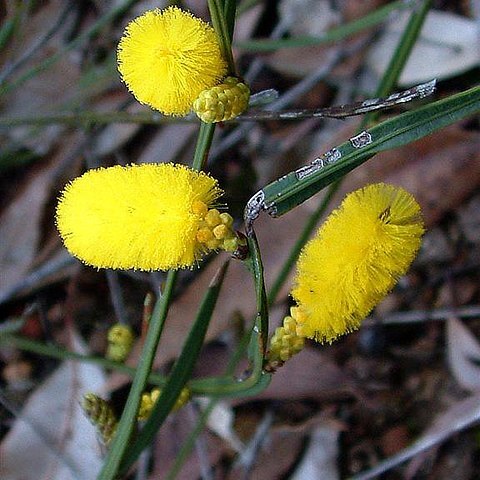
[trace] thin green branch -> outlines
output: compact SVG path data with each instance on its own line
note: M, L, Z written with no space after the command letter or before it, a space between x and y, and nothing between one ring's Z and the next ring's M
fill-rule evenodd
M162 296L158 299L153 311L139 364L129 394L124 410L119 423L117 431L113 440L98 480L115 480L122 460L128 447L133 432L137 422L136 420L142 394L149 377L155 356L157 347L165 322L177 275L175 271L169 271Z
M192 168L196 170L204 170L207 161L210 148L212 143L216 125L214 123L210 124L205 123L201 122L196 146L193 160L192 164Z
M220 47L223 57L227 63L227 75L236 76L236 68L232 53L230 29L226 19L224 9L221 0L208 0L208 5L213 26L219 39Z

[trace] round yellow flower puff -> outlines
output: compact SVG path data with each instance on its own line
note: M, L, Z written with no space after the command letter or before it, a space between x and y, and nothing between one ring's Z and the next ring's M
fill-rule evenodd
M192 267L209 249L195 238L204 216L202 206L210 207L222 193L215 179L205 173L195 171L183 165L167 164L142 164L144 165L118 166L90 170L67 185L60 197L56 212L57 227L68 251L86 264L101 268L152 270L162 270Z
M219 83L226 73L227 68L226 61L222 58L218 39L214 30L210 25L177 7L170 7L164 10L157 9L148 11L128 24L118 47L118 66L122 79L138 101L169 115L185 115L190 111L193 103L202 91Z
M292 294L298 305L297 322L303 335L321 342L331 342L339 336L357 329L362 321L380 300L392 289L399 277L405 273L418 252L424 230L420 207L412 196L403 189L384 184L374 184L354 192L347 196L340 207L332 213L311 241L306 245L299 258L295 282Z

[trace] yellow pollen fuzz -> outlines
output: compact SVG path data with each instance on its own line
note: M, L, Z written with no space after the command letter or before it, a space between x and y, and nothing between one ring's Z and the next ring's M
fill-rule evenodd
M169 115L186 115L191 109L194 101L202 91L217 85L226 74L226 63L221 55L218 39L214 30L210 25L177 7L173 6L163 10L157 9L148 11L128 24L118 47L117 57L119 71L124 82L138 101Z
M66 247L70 253L89 265L101 268L152 270L162 270L192 267L208 249L197 240L197 233L204 219L197 213L199 202L211 206L222 193L215 179L204 173L195 171L183 165L165 164L144 164L125 167L119 166L90 170L67 185L60 197L56 213L57 226Z
M357 329L362 321L393 287L400 276L405 273L418 252L424 230L419 206L413 197L403 189L384 184L375 184L356 191L347 196L340 207L332 213L311 241L303 249L297 265L297 273L292 294L299 307L291 312L299 327L298 333L321 342L331 342L339 336Z

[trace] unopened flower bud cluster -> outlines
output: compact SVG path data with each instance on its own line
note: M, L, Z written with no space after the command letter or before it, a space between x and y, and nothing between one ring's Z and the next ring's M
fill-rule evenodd
M142 395L139 411L137 416L138 420L143 421L148 419L157 401L161 394L162 390L159 388L154 388L151 392L147 392ZM190 399L190 390L186 387L182 389L182 390L174 405L172 411L176 411L183 407Z
M209 89L203 90L193 104L193 109L199 118L206 123L213 123L227 121L233 119L242 113L247 109L250 96L250 91L247 85L234 77L227 77L222 83Z

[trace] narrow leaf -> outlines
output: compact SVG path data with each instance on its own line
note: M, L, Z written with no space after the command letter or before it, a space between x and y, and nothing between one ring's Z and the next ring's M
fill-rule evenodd
M263 209L273 217L281 216L306 200L328 185L334 182L378 153L408 144L480 111L480 85L468 90L430 104L413 111L405 113L362 132L317 158L310 164L290 173L266 186L250 199L245 210L245 221L248 236L252 233L252 223Z

